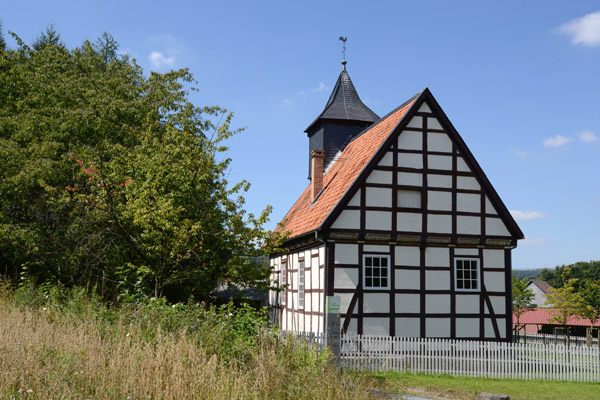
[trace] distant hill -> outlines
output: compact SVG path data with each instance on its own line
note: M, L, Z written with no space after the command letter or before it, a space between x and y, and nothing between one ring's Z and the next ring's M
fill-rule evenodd
M542 268L538 268L540 269L514 269L512 270L513 276L520 280L524 278L539 278L542 270Z

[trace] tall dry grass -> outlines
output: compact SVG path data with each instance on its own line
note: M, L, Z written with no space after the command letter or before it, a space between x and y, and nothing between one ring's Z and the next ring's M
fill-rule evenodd
M0 298L0 397L10 399L289 399L362 399L368 397L367 384L356 377L338 373L328 367L322 356L315 351L303 349L298 343L278 344L270 335L261 335L256 352L249 358L242 361L224 360L214 348L207 348L199 336L178 332L163 333L159 328L150 339L141 325L124 317L108 324L93 318L86 319L76 318L58 308L17 305L5 292Z

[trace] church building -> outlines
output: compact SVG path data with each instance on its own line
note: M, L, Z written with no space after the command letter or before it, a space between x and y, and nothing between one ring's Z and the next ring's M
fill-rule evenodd
M511 253L523 234L472 154L428 88L424 89L384 116L380 118L361 101L347 71L345 62L325 109L306 129L309 141L308 168L310 182L283 220L281 230L291 233L285 244L286 253L271 255L272 278L283 290L269 292L269 305L281 329L286 331L324 333L326 296L340 296L341 332L346 335L372 335L512 341L511 274Z

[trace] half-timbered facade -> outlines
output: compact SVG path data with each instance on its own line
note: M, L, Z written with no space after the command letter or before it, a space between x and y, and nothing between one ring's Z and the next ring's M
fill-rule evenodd
M280 292L271 292L269 301L283 330L324 332L325 296L340 296L342 329L343 333L442 338L465 338L510 341L512 329L511 284L511 252L523 234L467 147L429 90L425 89L385 116L373 122L373 113L360 100L345 70L345 65L323 114L307 129L309 137L320 130L321 143L328 143L328 132L339 133L345 126L349 134L334 141L344 145L332 152L311 142L309 149L311 182L283 220L283 230L291 231L286 254L273 254L270 260L274 281L286 288ZM320 118L334 106L343 111L329 113L327 118Z

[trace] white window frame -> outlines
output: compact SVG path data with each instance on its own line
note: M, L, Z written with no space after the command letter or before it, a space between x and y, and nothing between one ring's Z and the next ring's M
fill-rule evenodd
M363 254L363 290L389 290L391 278L390 273L390 255L372 254ZM385 270L386 286L382 285L374 286L371 279L371 285L366 285L369 283L369 279L377 278L381 279L382 275L380 271ZM379 266L373 266L375 265L367 266L369 260L367 259L371 259L371 265L374 259L379 259ZM379 274L377 277L374 273L374 269L371 270L370 274L368 274L370 268L375 268L379 269ZM381 260L385 260L385 266L381 266Z
M287 286L287 260L283 259L281 260L280 279L280 286L282 289L280 293L281 298L280 303L282 306L286 305L287 291L286 284Z
M454 285L456 291L465 292L481 292L481 279L480 260L477 258L454 258ZM469 268L469 273L474 271L476 276L474 277L465 278L464 275L465 270L464 266L464 262L475 263L476 269ZM471 286L474 281L477 284L477 288L459 288L459 281L465 282L468 279L471 284ZM461 278L459 278L459 272L463 273ZM459 270L459 264L462 263L462 266Z
M298 264L298 309L304 309L305 301L305 259L299 259Z

